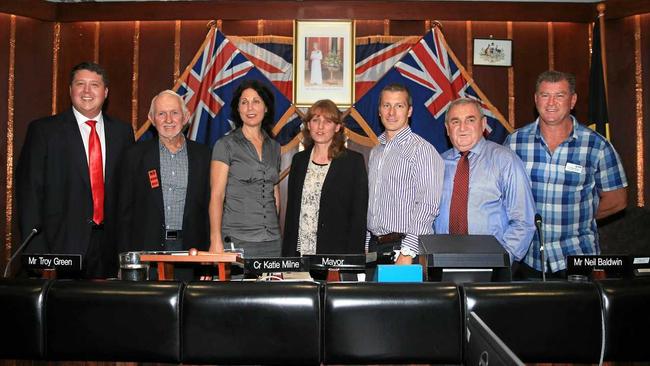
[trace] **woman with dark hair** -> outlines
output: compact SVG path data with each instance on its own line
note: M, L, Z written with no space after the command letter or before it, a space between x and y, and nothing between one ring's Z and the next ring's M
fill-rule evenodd
M281 244L278 216L280 195L278 186L280 163L280 146L271 136L271 127L274 116L274 100L272 92L260 82L255 80L246 80L236 89L231 105L231 118L237 128L216 142L212 154L211 173L211 195L209 207L210 227L210 252L218 253L223 251L225 242L232 241L237 248L244 250L245 257L279 256Z
M368 180L363 155L345 148L344 126L341 113L332 100L320 100L311 106L304 120L303 139L305 150L296 154L293 159L289 176L287 209L282 250L283 256L291 256L317 254L363 254L366 232L366 217L368 201Z

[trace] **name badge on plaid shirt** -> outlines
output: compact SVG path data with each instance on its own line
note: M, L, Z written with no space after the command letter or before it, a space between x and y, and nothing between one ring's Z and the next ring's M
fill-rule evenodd
M565 167L565 171L581 174L583 170L583 167L579 165L568 162L567 162Z

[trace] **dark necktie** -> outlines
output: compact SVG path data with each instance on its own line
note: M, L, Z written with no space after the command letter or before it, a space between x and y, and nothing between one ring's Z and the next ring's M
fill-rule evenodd
M468 224L467 211L468 201L469 179L469 163L468 159L469 151L461 152L461 157L458 163L454 179L453 191L451 199L449 219L449 234L468 234Z
M102 224L104 217L104 183L101 144L96 129L96 121L92 120L85 121L91 128L88 145L89 153L89 168L93 205L93 221L97 224Z

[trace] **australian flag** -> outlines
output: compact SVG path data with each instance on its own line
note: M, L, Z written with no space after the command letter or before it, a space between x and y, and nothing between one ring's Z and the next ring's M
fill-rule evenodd
M488 126L485 134L487 138L501 144L508 133L507 122L486 98L480 98L481 93L461 65L454 61L456 59L437 27L425 35L369 90L354 104L354 108L360 113L376 135L380 135L383 131L378 112L380 90L388 84L397 83L405 85L409 90L413 99L413 112L410 125L413 131L427 140L441 153L451 147L446 135L444 117L450 103L460 97L474 98L480 102L488 121Z
M177 88L177 92L182 96L191 115L189 128L187 134L190 139L211 146L221 137L231 131L234 126L230 120L231 110L230 105L234 92L241 82L247 79L254 79L262 81L273 92L275 99L275 113L274 120L278 122L292 104L241 51L216 28L212 28ZM293 123L289 123L285 128L296 128ZM287 143L279 140L281 144Z

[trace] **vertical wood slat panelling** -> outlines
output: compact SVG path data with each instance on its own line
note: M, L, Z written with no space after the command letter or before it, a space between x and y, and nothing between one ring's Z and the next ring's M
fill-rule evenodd
M355 24L356 28L355 33L357 37L369 36L374 35L383 34L384 24L384 20L357 20Z
M637 105L640 103L636 116L637 162L637 167L638 171L636 179L640 193L637 198L637 206L644 207L650 196L650 185L646 184L650 176L648 173L648 157L650 157L650 124L647 120L647 116L650 116L650 93L646 90L650 84L650 76L648 72L650 69L650 55L648 51L650 48L650 14L639 15L639 39L636 58L640 58L641 71L637 67L636 74L641 76L641 85L636 84L637 92Z
M94 56L94 44L95 22L79 22L77 23L61 23L61 36L58 63L57 88L57 112L60 113L70 107L69 89L70 77L70 71L73 66L83 61L92 61Z
M182 75L186 67L191 61L208 33L208 20L202 21L182 21L181 24L180 65L180 73Z
M102 22L100 37L100 56L99 63L107 70L110 79L108 103L106 110L107 114L124 122L130 123L131 119L132 103L132 89L133 71L132 67L133 51L134 22Z
M133 45L132 54L132 68L131 91L131 116L130 123L134 132L137 128L138 124L138 106L139 72L140 42L140 21L135 21L134 24L132 44Z
M635 207L638 193L636 179L638 171L636 164L637 159L636 144L636 107L635 76L634 33L634 21L633 17L612 20L608 20L606 27L606 48L608 64L607 76L609 89L609 114L611 141L621 157L628 180L628 204Z
M448 45L453 51L460 62L465 63L467 56L466 42L467 34L466 21L446 21L442 23L442 30Z
M507 116L508 106L508 70L504 67L473 65L473 78L487 97L488 97L494 106L500 111L502 115ZM506 22L472 22L472 34L473 38L488 38L503 39L507 38L507 26Z
M162 90L171 89L174 84L174 45L175 23L172 21L158 21L154 22L141 22L140 29L139 85L138 92L138 98L139 102L138 106L137 129L146 121L152 97Z
M542 72L548 69L548 50L545 46L547 45L547 24L539 22L513 22L513 63L515 70L514 93L516 97L515 112L515 121L511 121L514 128L519 128L533 121L536 117L534 101L535 84L537 76Z
M51 66L53 61L53 51L52 46L53 30L52 23L44 22L22 17L17 17L16 56L16 113L15 117L16 127L16 155L20 151L28 123L31 121L51 114L51 88L53 77L53 70ZM63 95L63 100L68 99L67 93ZM63 78L59 74L59 79Z
M174 55L173 78L173 83L176 83L180 76L180 58L181 36L181 24L182 24L180 20L176 20L174 23Z
M552 22L547 22L547 35L548 63L548 67L547 69L551 70L555 70L555 49L554 42L555 38L553 24Z
M257 36L257 20L224 20L222 24L222 32L226 35L251 36Z
M98 63L99 61L99 38L101 31L101 22L94 22L93 41L93 62Z
M390 20L390 35L402 36L411 35L423 35L423 25L424 21L414 20Z
M514 126L514 122L516 118L515 113L515 106L516 100L514 92L515 81L514 80L515 71L514 64L508 68L508 110L507 119L511 126ZM507 38L512 40L513 34L513 30L512 23L510 20L507 24Z
M60 44L61 36L61 23L56 21L53 25L52 46L52 87L51 110L51 114L53 115L57 113L58 88L58 75L57 73L59 61Z
M6 130L6 124L8 112L7 108L8 104L8 87L9 57L0 57L0 80L3 80L0 84L0 129ZM10 14L0 14L0 55L9 55ZM0 183L6 183L6 139L0 139ZM0 269L4 270L5 264L10 254L5 250L0 250ZM5 213L5 194L4 190L0 190L0 207ZM0 223L0 238L5 238L6 224L3 219Z
M472 25L472 21L466 21L466 48L465 46L466 52L466 57L464 58L465 62L465 67L470 77L473 77L473 59L472 61L473 55L473 38Z
M13 158L14 105L15 99L15 45L16 23L16 16L10 15L8 23L9 23L7 48L7 66L6 70L7 74L6 91L6 123L4 127L6 132L5 136L2 140L2 153L5 164L0 176L7 186L6 190L2 190L3 199L1 205L5 214L2 245L2 257L7 258L11 257L12 247L12 233L13 231L11 226L13 210L12 199L12 189L11 174Z
M578 98L574 112L578 120L583 123L587 123L588 113L589 77L588 61L590 57L588 45L588 27L591 25L587 23L573 23L555 22L553 25L555 41L554 40L555 58L555 70L569 72L576 76L576 90L578 94Z
M265 20L264 25L264 35L270 35L285 36L289 37L293 36L293 20Z
M33 120L50 114L52 105L50 96L52 83L52 46L51 42L53 33L52 23L40 21L22 17L16 17L15 75L14 104L14 114L12 135L13 153L7 160L8 169L7 184L7 191L13 194L14 188L8 186L14 182L13 173L22 147L28 123ZM6 221L7 229L13 229L13 243L19 242L20 237L15 212L16 206L11 210L6 206L7 217Z

